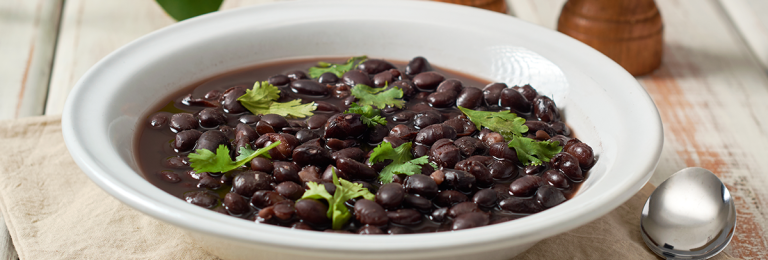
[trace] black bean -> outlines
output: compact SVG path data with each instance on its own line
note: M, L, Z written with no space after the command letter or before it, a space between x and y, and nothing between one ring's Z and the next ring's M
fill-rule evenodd
M206 128L213 128L227 123L227 119L224 113L214 108L205 108L199 112L198 116L199 120L199 125Z
M253 195L255 191L262 190L267 190L272 188L270 182L272 178L264 172L252 171L244 171L236 176L233 180L232 185L232 190L236 193L248 197Z
M390 71L384 71L379 73L378 73L373 76L373 82L376 87L384 87L389 85L393 83L395 79L395 78Z
M170 125L171 131L178 132L186 130L195 129L199 127L198 122L196 118L192 114L188 113L178 113L171 116Z
M517 86L513 87L513 89L514 89L521 93L529 102L533 102L533 101L538 95L537 91L531 86L527 84L521 87Z
M527 175L519 178L512 182L509 187L511 195L518 197L528 197L533 196L538 188L546 184L546 180L538 176L534 175Z
M420 144L414 144L412 148L412 153L414 158L423 157L421 156L428 155L429 153L430 147Z
M412 194L417 194L423 197L430 199L434 197L437 193L438 189L437 185L433 179L428 176L421 174L414 174L414 175L407 177L404 187L405 187L407 193Z
M180 176L176 173L171 171L166 171L160 171L159 174L160 179L161 179L166 182L173 183L177 183L181 181L181 180Z
M456 105L459 106L470 109L474 109L482 105L484 96L483 95L483 91L479 89L472 87L466 87L461 91L456 100Z
M235 141L243 139L250 141L255 141L259 136L257 132L250 126L244 123L238 123L238 124L235 128Z
M265 208L288 200L282 196L278 193L274 191L264 190L260 190L255 192L251 195L251 203L254 207L261 208Z
M389 134L389 130L385 125L375 124L374 128L369 128L369 129L366 134L366 140L371 144L375 144L379 143Z
M197 185L198 188L205 188L213 190L217 189L221 186L221 182L218 180L210 176L207 175L202 177L199 181Z
M523 113L527 113L531 111L531 103L519 92L511 88L504 88L501 92L499 103L500 107L514 109L515 111Z
M299 176L303 183L310 182L314 182L319 183L321 180L318 167L313 165L312 165L304 167L300 172L299 170Z
M416 89L415 86L412 81L408 80L400 80L390 84L394 87L398 87L403 91L404 97L408 97L416 93Z
M280 219L285 220L292 218L295 213L295 209L292 202L286 202L284 203L279 203L274 205L274 215Z
M444 76L436 72L429 71L420 73L413 78L413 82L415 86L419 89L423 91L433 92L442 81L446 80Z
M389 136L392 137L399 138L405 140L411 140L415 137L417 133L412 130L407 126L402 124L399 124L392 128L389 132Z
M314 101L316 106L316 111L321 111L337 113L342 111L335 105L331 103L323 101Z
M464 192L469 192L475 187L476 183L476 178L471 174L467 172L453 169L443 169L445 177L444 181L439 186L448 189L453 189L458 190Z
M314 230L311 226L303 222L297 222L290 226L291 229L310 230Z
M489 189L484 189L477 191L474 195L471 202L473 202L479 206L487 208L491 208L495 206L497 201L497 193L495 190Z
M560 120L560 115L554 102L549 97L543 96L539 96L534 99L533 104L533 113L539 120L550 123Z
M333 153L331 156L334 161L340 158L350 158L354 160L359 162L363 162L365 160L365 156L366 156L365 152L359 148L355 147L350 147L352 148L345 148Z
M443 222L445 219L447 215L449 208L445 207L444 208L440 208L433 211L430 217L431 217L432 220L436 222Z
M224 92L221 99L222 101L222 106L225 112L232 114L237 114L245 112L247 110L237 99L246 93L246 86L236 86L228 89Z
M509 161L505 160L494 160L488 167L494 179L506 179L515 177L518 173L515 164Z
M404 189L402 185L397 183L389 183L381 186L376 194L375 201L384 208L391 209L397 208L403 201L405 197L405 193Z
M286 74L288 78L292 79L290 80L295 80L308 79L308 77L305 72L298 70L294 71L292 71Z
M494 180L490 169L486 165L479 161L471 160L466 159L456 164L455 169L458 170L465 171L475 176L477 185L481 186L486 187L492 184Z
M421 57L415 57L410 61L406 67L405 72L405 74L413 76L414 75L420 74L420 73L432 70L432 68L430 64L425 58Z
M454 97L458 96L458 94L464 89L463 85L461 81L456 79L447 79L439 84L436 89L437 92L441 92L450 93Z
M263 121L267 123L275 129L281 129L285 127L289 127L290 126L287 120L282 116L275 114L267 114L261 116L261 121Z
M150 126L154 128L161 128L168 124L169 120L169 113L167 112L160 112L155 114L149 119L150 123Z
M257 123L261 118L260 116L256 115L247 114L239 117L238 121L245 124L251 125Z
M223 202L224 207L228 210L230 214L235 215L240 215L248 212L250 208L247 201L240 195L236 193L229 192L225 196Z
M296 215L306 223L316 226L324 226L329 224L330 220L327 216L328 207L321 202L314 199L301 199L295 203Z
M432 202L429 200L422 197L411 195L406 194L402 203L403 206L408 208L412 208L418 210L422 212L428 212L432 210Z
M185 201L192 204L205 208L211 208L218 203L218 197L215 195L206 191L196 191L190 192L185 194Z
M499 104L499 98L500 100L502 90L507 88L507 85L503 83L492 83L483 88L483 92L485 103L489 106L498 106Z
M501 142L505 142L505 141L504 137L500 134L495 132L491 132L485 135L480 138L485 144L489 146L495 143Z
M337 83L339 80L338 76L336 74L329 72L328 72L321 74L318 78L318 82L324 84L330 84Z
M250 164L253 171L258 171L266 173L272 173L274 169L274 166L271 160L263 157L257 157L252 160Z
M431 110L427 111L425 111L417 113L414 117L414 126L418 129L422 129L427 127L431 125L440 123L442 121L442 117L439 112Z
M359 84L362 84L368 86L374 86L373 82L369 78L368 74L360 70L351 70L347 72L342 76L342 82L349 86L353 87Z
M523 170L526 175L537 175L546 169L546 166L544 165L527 165L529 166L525 166Z
M281 74L277 74L279 75L276 75L269 77L267 81L271 84L276 86L280 86L289 84L291 79L286 76Z
M174 148L179 152L183 152L188 151L194 148L195 144L202 134L200 131L192 129L193 130L185 130L180 132L175 135Z
M297 132L295 136L301 143L304 143L308 141L319 137L319 135L315 133L316 132L310 130L302 129Z
M233 177L232 172L226 174L222 174L219 180L219 181L221 184L231 186L233 181L234 175Z
M415 112L406 110L398 113L392 116L392 121L397 122L406 122L410 120L414 117L416 113Z
M298 184L294 182L290 181L286 181L279 184L275 187L275 191L282 196L289 199L294 200L298 200L304 193L304 189Z
M197 142L196 149L206 149L215 153L219 145L228 145L229 141L226 135L222 131L214 130L210 130L203 133L200 137Z
M433 200L435 205L442 207L450 207L459 203L467 201L468 197L464 194L458 191L452 190L441 190L436 196Z
M574 156L578 160L580 168L585 169L585 170L591 168L594 162L594 153L591 147L585 143L577 143L568 147L566 152Z
M430 145L434 144L437 140L445 138L450 139L454 139L456 136L456 131L451 127L446 125L440 124L435 124L422 129L418 132L414 140L417 143L425 145Z
M361 135L367 130L367 126L363 124L360 118L360 114L336 114L329 119L325 125L325 131L324 138L337 138L342 139L359 137Z
M470 213L462 214L455 219L451 228L453 230L458 230L488 225L489 221L489 217L487 214L479 212L472 212Z
M478 139L469 136L465 136L456 140L454 143L459 149L462 155L462 156L469 157L475 155L481 155L485 154L488 150L487 146L483 142Z
M367 225L365 225L358 230L358 234L365 235L384 234L384 233L380 228L373 226Z
M273 160L286 160L292 156L293 150L299 142L294 136L289 134L284 134L268 133L261 136L254 142L254 146L260 148L270 145L280 140L280 144L274 148L269 150L269 154Z
M489 152L490 155L500 160L503 159L507 160L513 163L517 163L518 159L516 151L510 148L506 143L502 142L498 142L490 145Z
M389 221L387 214L383 207L376 203L372 201L365 199L359 199L354 205L354 211L356 218L360 223L365 224L376 226L382 226L386 225Z
M292 155L293 161L297 164L301 166L311 165L315 165L320 167L324 167L333 162L332 156L330 152L326 149L322 147L311 145L301 145L293 150Z
M432 146L430 150L429 157L430 161L434 162L440 167L449 168L453 168L458 161L461 160L461 154L458 147L454 145L452 140L448 139L440 139L435 142Z
M270 133L275 133L277 132L273 126L272 126L268 123L262 120L261 120L257 122L255 126L255 131L260 135L264 135Z
M300 167L296 165L297 164L292 162L278 161L274 161L273 164L274 166L273 175L276 182L279 183L286 181L301 182L298 172L300 171Z
M434 92L436 93L432 93L427 97L427 101L432 107L439 108L447 108L453 106L455 103L456 95L451 92Z
M560 170L566 176L570 179L574 181L579 181L583 180L583 175L582 171L579 166L579 162L577 158L568 153L562 152L557 154L551 159L551 163L554 168Z
M188 158L180 156L176 156L167 158L164 162L164 166L172 168L185 168L189 165Z
M351 180L372 180L378 177L378 173L374 169L367 165L350 158L342 158L344 157L336 159L336 167L345 175Z
M500 208L504 210L509 211L516 213L521 213L530 214L539 212L545 209L534 199L530 198L513 197L509 197L499 202Z
M359 145L356 140L352 139L342 140L334 138L329 138L326 143L326 147L334 151L336 151L344 149L350 147L358 146Z
M558 170L552 170L548 170L543 173L542 177L551 185L555 187L563 189L567 189L571 186L569 182L563 173Z
M478 205L473 202L463 202L450 207L447 213L447 216L454 218L455 218L463 214L473 212L481 212L481 211L478 206Z
M546 208L550 208L555 206L567 200L561 191L555 187L548 185L544 185L537 190L535 197L537 202L541 205Z
M378 59L367 59L358 65L357 68L369 74L374 74L378 73L395 68L392 64L384 60Z
M312 80L306 79L301 80L297 80L290 83L290 88L294 93L312 96L323 96L329 94L329 89L325 85Z
M398 209L394 211L387 211L387 215L389 219L392 223L404 225L412 225L416 224L421 223L422 219L422 215L419 211L412 209Z
M204 98L208 100L218 100L221 98L222 94L223 93L219 90L215 89L208 92L204 95Z
M309 129L318 129L324 126L328 120L330 116L326 114L316 114L312 116L306 121Z

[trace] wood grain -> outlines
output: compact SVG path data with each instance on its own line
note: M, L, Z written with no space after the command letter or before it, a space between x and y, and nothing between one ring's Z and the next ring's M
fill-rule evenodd
M678 170L688 166L699 166L712 170L725 182L737 202L738 222L737 231L731 244L725 251L733 256L749 259L768 259L768 211L768 177L763 173L768 172L768 152L765 148L768 143L768 103L763 101L768 98L768 78L746 44L742 41L738 32L716 1L683 1L667 0L656 2L665 22L664 54L661 68L652 74L638 79L655 101L663 121L665 138L662 156L651 182L656 185ZM518 17L549 26L558 19L559 11L537 7L564 4L561 0L533 1L511 0L511 8Z
M62 2L61 0L0 0L0 34L2 38L0 42L0 56L3 60L0 64L0 104L0 119L5 119L39 115L43 113L44 106L56 39Z
M721 5L740 33L756 57L760 62L765 70L768 71L768 13L768 1L762 0L719 0Z

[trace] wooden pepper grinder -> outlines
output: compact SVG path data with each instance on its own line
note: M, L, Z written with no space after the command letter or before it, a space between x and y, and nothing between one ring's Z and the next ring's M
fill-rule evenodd
M656 5L653 0L569 0L563 7L559 18L557 30L579 40L596 49L614 60L634 76L644 75L651 72L660 66L661 61L663 40L662 36L663 28L662 19Z
M498 12L504 13L508 13L506 2L505 0L434 0L434 1L458 4L476 7Z

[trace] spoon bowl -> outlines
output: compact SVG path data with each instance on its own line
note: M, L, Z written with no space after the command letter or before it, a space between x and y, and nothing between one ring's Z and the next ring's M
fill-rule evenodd
M645 242L650 249L658 255L670 259L707 259L722 251L731 240L735 231L736 215L734 202L727 188L711 171L696 167L690 167L677 172L665 181L653 192L644 205L641 218L641 231Z

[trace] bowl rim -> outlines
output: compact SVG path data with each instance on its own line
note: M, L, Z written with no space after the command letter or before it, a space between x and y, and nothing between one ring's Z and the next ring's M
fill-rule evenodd
M663 135L659 113L650 97L631 75L610 59L588 46L561 33L499 13L468 7L450 4L422 1L373 1L331 0L319 2L311 1L279 2L217 12L186 20L145 35L109 54L85 73L72 90L67 100L62 118L62 130L66 145L75 161L91 180L114 197L129 206L153 217L195 232L250 243L260 243L288 250L295 249L311 249L315 252L335 252L342 251L391 253L396 249L403 253L431 251L435 249L445 249L444 254L459 251L478 251L505 246L512 242L520 244L532 242L573 229L600 217L622 204L638 191L647 182L654 170L661 154ZM193 28L204 23L224 22L234 16L248 15L253 12L281 9L306 9L327 7L333 5L358 8L397 7L429 13L436 12L461 13L468 16L482 17L486 20L477 23L490 25L500 21L516 27L516 30L533 31L540 37L547 37L583 56L592 58L589 62L610 71L617 80L624 82L629 91L644 93L634 106L645 111L647 124L644 128L652 141L644 143L653 153L641 158L646 163L636 166L628 176L630 180L617 187L612 188L605 196L590 199L586 205L571 214L572 218L564 218L551 213L542 218L544 212L537 214L539 221L521 219L514 225L507 223L452 232L413 234L405 236L352 236L344 234L299 231L268 225L256 225L248 230L241 230L245 221L231 221L234 223L217 223L213 228L196 225L201 221L216 221L218 213L207 210L200 212L181 200L177 203L161 201L141 195L134 187L118 181L97 160L97 155L87 149L76 128L80 126L77 111L82 109L82 93L87 90L89 81L93 78L105 76L98 70L123 55L127 55L139 45L151 42L163 34L173 33L177 30ZM541 230L547 220L555 228ZM267 235L254 234L254 229ZM189 214L183 216L179 211ZM504 232L494 232L500 229Z

